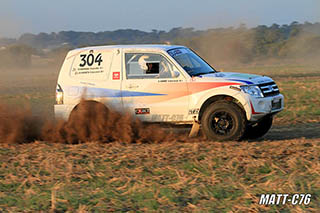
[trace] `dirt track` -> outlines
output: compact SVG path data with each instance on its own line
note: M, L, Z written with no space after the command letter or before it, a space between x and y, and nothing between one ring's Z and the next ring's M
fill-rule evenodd
M300 138L313 139L320 138L320 123L308 123L304 124L298 124L293 126L291 125L286 125L280 126L274 125L267 135L265 135L264 139L267 140L287 140Z
M319 138L320 140L320 123L300 123L302 124L288 125L284 125L274 124L271 129L266 135L259 139L254 140L250 140L249 142L262 141L276 141L297 139L301 138L310 139L315 139ZM188 134L189 128L178 128L177 131L183 134ZM199 138L198 138L194 140L199 140Z

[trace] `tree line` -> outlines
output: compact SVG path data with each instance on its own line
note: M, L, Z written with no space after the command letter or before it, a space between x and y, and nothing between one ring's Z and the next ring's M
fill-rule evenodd
M112 31L98 32L86 32L64 31L54 33L24 34L17 39L0 39L0 68L4 64L23 66L30 65L31 54L45 55L57 53L60 55L70 49L78 47L97 45L124 44L168 43L185 45L192 48L198 52L211 62L233 62L248 63L255 60L276 58L280 59L308 57L316 57L320 56L320 23L303 23L293 22L288 25L282 25L274 24L270 26L262 25L252 28L248 28L243 23L238 27L220 28L204 30L196 30L193 28L174 28L167 32L165 31L153 30L150 32L128 29Z

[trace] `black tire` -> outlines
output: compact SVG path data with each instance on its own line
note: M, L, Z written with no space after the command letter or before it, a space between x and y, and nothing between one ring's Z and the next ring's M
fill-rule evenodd
M232 102L228 101L217 101L208 106L205 110L202 116L201 121L201 127L203 132L207 137L208 139L213 140L222 141L241 140L245 132L246 128L246 121L247 123L246 117L242 109L236 104Z
M247 139L256 139L261 137L265 135L270 129L272 125L273 117L271 116L267 116L265 117L257 123L256 124L247 126L247 127L244 138Z

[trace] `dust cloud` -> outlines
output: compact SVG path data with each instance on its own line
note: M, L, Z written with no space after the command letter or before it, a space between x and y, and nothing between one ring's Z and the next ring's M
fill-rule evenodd
M0 143L27 143L40 140L57 143L75 144L93 141L97 141L106 143L116 141L124 143L156 143L171 140L175 140L180 137L165 130L159 125L142 123L138 118L132 116L128 113L120 113L113 110L100 103L82 100L74 111L72 112L68 121L60 120L55 121L44 116L33 116L30 110L14 109L5 105L0 105Z
M202 57L216 68L233 68L239 66L247 66L259 64L271 65L272 64L281 64L285 65L289 64L314 65L319 65L320 53L319 47L320 43L320 23L310 24L298 24L294 24L280 26L276 24L269 27L265 26L260 26L256 28L248 28L243 24L236 28L231 28L212 29L198 36L186 40L182 40L180 43L193 49Z
M32 141L40 139L41 131L41 127L43 123L42 118L33 116L30 109L16 109L11 106L3 105L5 104L0 104L0 143L23 143Z
M254 44L254 32L251 30L244 28L232 29L225 29L217 30L210 32L198 37L191 39L189 43L185 44L185 45L190 47L200 54L203 58L211 64L218 67L223 66L232 66L240 64L245 64L250 62L252 57L252 48Z

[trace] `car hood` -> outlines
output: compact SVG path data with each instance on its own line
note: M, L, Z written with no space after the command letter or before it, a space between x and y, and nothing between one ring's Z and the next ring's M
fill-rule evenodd
M273 81L270 77L252 74L241 73L225 72L219 72L215 73L212 73L199 76L193 78L200 78L197 80L202 81L214 81L218 80L227 81L233 81L238 82L244 84L261 84L270 82L274 82Z

